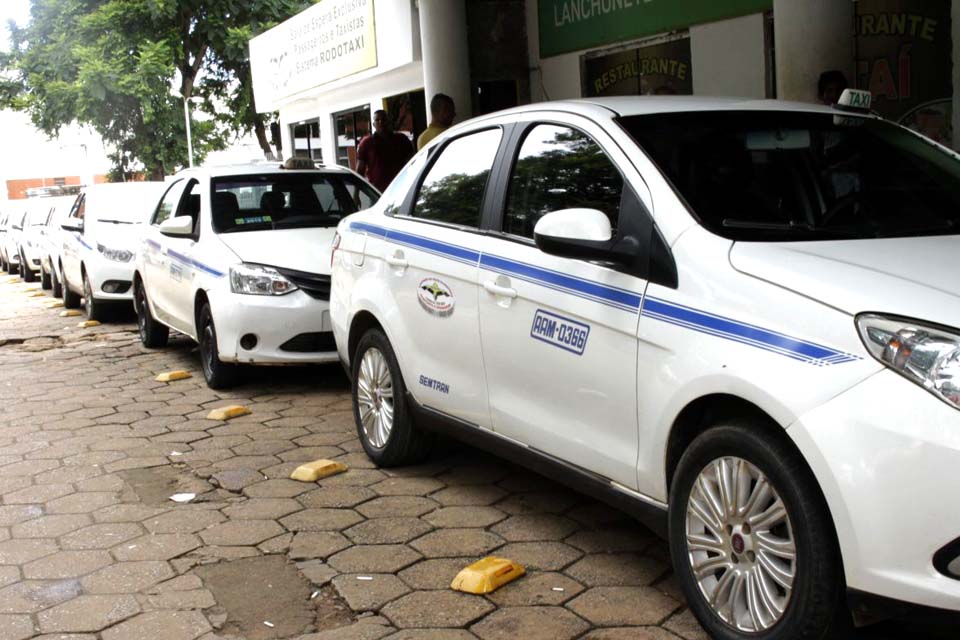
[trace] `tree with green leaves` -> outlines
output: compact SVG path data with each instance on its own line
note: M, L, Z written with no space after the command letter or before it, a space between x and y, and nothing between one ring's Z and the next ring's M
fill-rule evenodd
M112 156L116 176L128 176L139 163L155 179L187 164L183 101L199 96L198 109L208 115L191 123L195 159L201 160L208 152L225 147L232 138L254 131L266 156L272 152L266 137L267 119L254 109L246 43L252 36L294 15L313 3L307 0L32 0L30 24L11 30L12 52L2 60L6 85L0 80L0 104L29 112L36 127L53 136L61 127L75 121L92 126L115 151Z

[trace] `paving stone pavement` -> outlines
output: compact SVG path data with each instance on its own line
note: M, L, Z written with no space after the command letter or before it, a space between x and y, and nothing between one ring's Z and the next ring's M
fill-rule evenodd
M443 640L510 638L561 640L615 638L698 640L706 637L685 606L670 572L666 545L625 515L542 478L469 448L449 444L427 464L379 471L364 456L355 434L346 381L338 367L257 370L233 392L214 392L205 386L191 342L175 337L167 349L152 351L141 348L130 316L86 330L43 305L51 299L25 297L27 286L0 277L0 640L38 637L173 640L249 638ZM237 628L238 611L218 601L215 585L203 582L209 568L278 556L306 586L308 621L291 631L278 621ZM527 576L485 597L453 592L448 586L458 569L493 551L525 564ZM350 471L312 484L290 481L289 474L300 462L323 457L347 462ZM249 607L263 607L273 586L255 572L238 572L236 579L249 585ZM225 422L205 419L210 409L230 404L246 404L253 413ZM153 381L157 373L175 369L191 370L194 377L168 384ZM175 492L196 492L196 500L180 504L167 499Z

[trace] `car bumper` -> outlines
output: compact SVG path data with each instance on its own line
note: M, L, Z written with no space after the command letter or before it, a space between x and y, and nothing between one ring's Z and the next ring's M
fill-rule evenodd
M211 307L217 332L219 354L222 361L260 364L326 363L339 361L333 339L328 301L313 298L299 290L283 296L265 296L243 295L228 292L211 299ZM256 336L256 345L249 349L240 342L248 335Z
M841 548L848 588L913 604L960 612L960 566L956 576L945 575L942 552L935 563L935 555L960 537L960 494L956 490L960 458L960 412L916 385L885 369L802 417L787 431L800 448L816 475L831 510Z
M23 256L26 260L26 266L32 271L40 271L41 267L41 259L39 251L28 246L24 246L22 250L23 252Z
M126 262L126 263L108 260L101 257L94 261L86 263L87 271L94 297L98 300L107 301L132 301L132 282L134 270L134 261Z

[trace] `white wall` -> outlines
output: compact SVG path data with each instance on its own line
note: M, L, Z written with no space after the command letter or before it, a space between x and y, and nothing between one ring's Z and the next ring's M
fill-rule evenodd
M854 3L849 0L774 0L774 21L778 93L778 99L817 102L817 80L824 70L840 69L852 84L854 76L854 37L853 33Z
M383 108L382 100L389 96L423 89L423 77L422 64L418 61L404 67L314 96L282 107L280 111L280 120L285 158L291 157L292 144L290 125L309 119L319 118L324 163L335 164L336 152L336 140L333 114L369 103L371 111Z
M758 98L766 97L764 18L763 13L745 16L691 27L692 78L694 94L699 95L732 96Z

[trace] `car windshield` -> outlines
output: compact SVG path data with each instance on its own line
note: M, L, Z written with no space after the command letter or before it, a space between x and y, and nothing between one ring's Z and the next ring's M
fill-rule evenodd
M91 213L87 216L97 223L120 225L132 225L145 223L156 204L162 183L145 182L135 183L109 184L93 188L86 196L84 206Z
M292 172L221 177L212 179L212 220L215 231L221 233L312 227L335 227L345 215L373 206L379 196L375 190L351 174L340 174L313 172Z
M960 158L906 129L880 119L850 115L776 111L722 112L690 112L623 117L619 123L658 165L702 225L714 233L735 240L777 241L895 237L955 234L960 232Z

